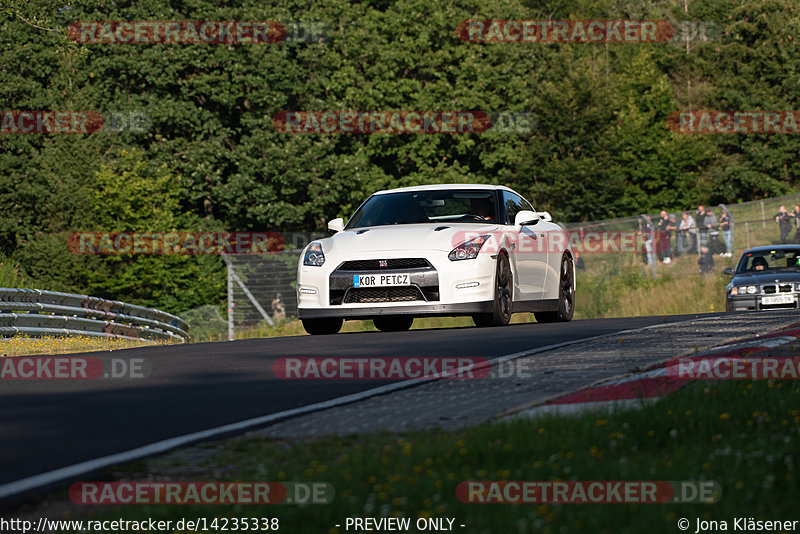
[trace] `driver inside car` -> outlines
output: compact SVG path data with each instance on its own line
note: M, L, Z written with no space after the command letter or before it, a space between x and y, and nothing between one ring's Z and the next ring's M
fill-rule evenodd
M764 258L759 256L753 259L752 266L753 270L758 271L763 271L767 267L767 263L765 259Z
M471 206L471 214L479 217L486 221L492 222L494 215L494 206L491 197L484 197L482 198L474 198L470 200Z

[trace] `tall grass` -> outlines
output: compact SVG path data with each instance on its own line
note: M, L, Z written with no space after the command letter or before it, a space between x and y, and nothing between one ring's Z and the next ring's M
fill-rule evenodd
M715 312L725 311L725 286L731 278L721 272L724 267L732 265L737 258L727 258L715 257L715 271L707 276L700 276L697 271L697 255L686 255L675 259L672 264L659 264L656 277L651 277L649 267L632 261L623 264L601 267L579 276L575 318L582 319L613 317L662 315Z
M0 254L0 287L17 288L23 287L23 278L20 273L19 266L11 259Z

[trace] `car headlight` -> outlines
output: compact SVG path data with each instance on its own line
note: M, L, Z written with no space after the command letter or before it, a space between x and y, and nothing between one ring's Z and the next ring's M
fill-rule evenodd
M452 261L456 261L476 258L481 248L490 236L488 235L481 235L467 241L456 247L449 253L448 258Z
M738 295L739 293L739 288L734 286L730 290L730 295Z
M303 265L310 266L322 266L325 261L325 257L322 248L321 244L318 242L314 242L309 245L304 256L303 261Z
M751 286L747 286L747 293L750 294L754 294L758 292L757 287L754 285L749 285Z

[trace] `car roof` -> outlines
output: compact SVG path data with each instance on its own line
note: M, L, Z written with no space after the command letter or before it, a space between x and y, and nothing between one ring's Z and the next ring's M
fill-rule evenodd
M398 192L431 191L454 189L496 190L504 190L520 194L515 191L505 186L489 184L434 184L430 185L413 186L379 191L374 193L375 195Z
M743 253L743 255L751 253L769 252L775 250L789 250L791 251L800 252L800 244L782 244L780 245L776 245L760 246L749 249Z

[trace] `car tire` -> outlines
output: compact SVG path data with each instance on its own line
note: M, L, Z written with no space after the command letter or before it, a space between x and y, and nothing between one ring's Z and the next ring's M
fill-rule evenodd
M309 335L326 335L335 334L339 332L343 324L343 318L313 318L311 319L302 319L303 328Z
M377 317L373 319L374 326L379 330L383 332L393 332L406 331L410 329L414 320L413 316L403 315L391 316Z
M537 322L541 323L566 322L571 320L574 313L575 291L574 271L572 258L568 255L564 255L561 264L559 284L558 309L554 311L533 312Z
M476 314L472 316L474 324L479 327L494 326L504 326L508 324L511 318L513 311L513 274L510 267L510 263L507 255L502 253L498 255L495 279L495 291L492 305L494 310L490 313Z

